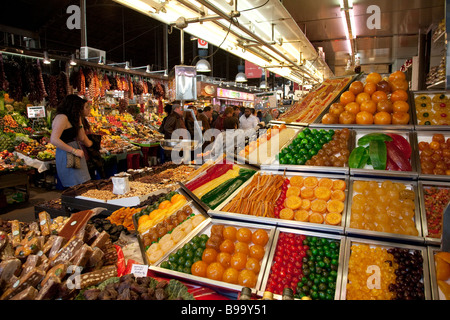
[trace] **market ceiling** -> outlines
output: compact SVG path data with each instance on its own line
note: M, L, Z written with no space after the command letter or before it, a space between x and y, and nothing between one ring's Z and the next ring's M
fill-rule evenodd
M362 66L392 65L396 60L407 59L417 55L419 34L427 31L430 26L438 24L444 17L444 0L353 0L353 6L356 30L353 50L360 56ZM87 46L106 51L107 61L121 62L130 61L132 66L152 65L153 70L160 70L164 67L163 44L163 36L166 24L122 5L115 1L101 0L86 0ZM8 14L3 15L1 30L9 32L11 27L33 32L39 36L40 49L61 54L74 53L81 45L81 30L69 30L65 24L69 15L66 11L69 5L80 5L80 1L68 0L17 0L8 3ZM320 0L312 1L282 0L281 2L294 21L315 48L322 47L325 54L326 62L333 73L339 75L343 70L349 58L349 48L342 20L339 0ZM237 72L237 66L241 62L240 58L223 50L217 50L212 59L213 65L213 76L232 80ZM280 21L271 21L271 8L279 3L274 0L255 0L250 3L263 16L253 21L254 26L281 23ZM169 69L180 63L180 31L172 27L169 36ZM184 45L184 62L189 65L198 54L196 44L187 33ZM371 14L366 11L371 4L380 8L380 25L378 29L369 29L366 24ZM0 44L5 45L12 45L12 38L4 36ZM270 43L271 34L258 36ZM199 1L214 4L230 2L231 1ZM239 9L249 2L238 0ZM14 45L21 45L16 38Z

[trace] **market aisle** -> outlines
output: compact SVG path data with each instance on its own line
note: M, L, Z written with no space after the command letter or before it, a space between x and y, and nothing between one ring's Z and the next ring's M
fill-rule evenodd
M0 219L7 220L14 220L16 219L20 221L29 222L35 221L35 205L44 202L51 200L60 198L61 194L61 191L55 190L48 191L44 189L30 186L30 198L28 202L23 204L14 205L11 210L9 207L4 208L0 208Z

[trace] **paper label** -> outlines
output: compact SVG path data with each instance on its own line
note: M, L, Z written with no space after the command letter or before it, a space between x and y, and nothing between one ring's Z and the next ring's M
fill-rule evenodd
M131 273L136 277L146 277L147 275L148 269L148 265L133 264L132 266Z

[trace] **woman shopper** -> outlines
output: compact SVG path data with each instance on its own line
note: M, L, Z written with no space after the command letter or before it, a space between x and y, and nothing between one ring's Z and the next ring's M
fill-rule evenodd
M62 186L66 188L83 183L90 180L90 176L85 157L84 152L81 148L80 143L87 147L91 147L93 143L88 138L82 124L83 110L88 101L74 94L65 97L61 104L57 107L56 114L52 124L52 132L50 142L56 146L56 151L55 158L57 174Z

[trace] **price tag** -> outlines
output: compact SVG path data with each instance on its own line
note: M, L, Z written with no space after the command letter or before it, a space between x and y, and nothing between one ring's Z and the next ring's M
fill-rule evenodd
M146 277L147 275L148 269L148 265L144 265L134 264L132 266L131 273L134 274L135 277Z
M45 106L29 106L31 107L27 107L27 112L28 118L45 118L46 114L45 110Z

